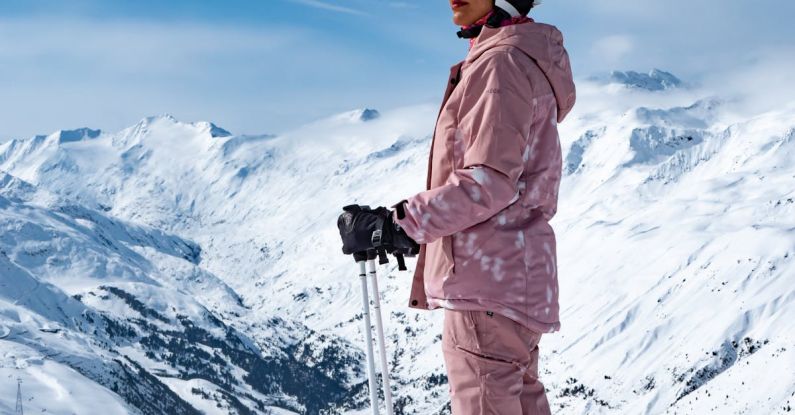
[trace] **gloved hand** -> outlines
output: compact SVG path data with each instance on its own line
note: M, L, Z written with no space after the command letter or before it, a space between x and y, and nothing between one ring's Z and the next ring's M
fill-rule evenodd
M386 216L386 220L382 229L383 235L386 235L386 245L393 249L388 253L401 254L408 257L415 257L419 252L420 247L418 243L409 236L400 225L399 223L394 220L393 210L387 210Z
M343 244L342 250L345 255L366 251L370 249L383 249L389 253L401 254L405 256L415 256L419 251L419 245L403 231L402 227L393 220L393 211L383 207L372 209L368 206L354 205L343 206L344 213L338 217L338 226Z

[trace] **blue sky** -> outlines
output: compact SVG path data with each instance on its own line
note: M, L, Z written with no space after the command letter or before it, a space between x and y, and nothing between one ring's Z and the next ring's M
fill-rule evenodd
M455 36L447 0L168 0L109 1L105 0L1 0L0 9L0 140L85 126L113 130L129 126L144 116L169 113L184 121L209 120L236 133L277 133L331 114L362 107L385 109L440 100L449 66L465 56L468 44ZM538 21L555 24L563 31L577 78L614 69L648 70L655 67L669 70L687 80L699 82L724 72L741 72L769 58L778 59L795 51L795 28L786 20L795 15L795 3L784 0L731 1L639 0L547 0L532 13Z

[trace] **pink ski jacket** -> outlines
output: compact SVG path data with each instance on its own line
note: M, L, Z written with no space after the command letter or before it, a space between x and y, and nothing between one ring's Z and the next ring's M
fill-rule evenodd
M483 27L465 59L451 68L448 85L434 132L429 160L426 190L395 205L394 219L420 246L411 292L410 307L424 309L486 310L502 314L537 332L554 332L560 328L555 234L548 221L555 215L562 168L561 152L557 126L575 105L575 91L570 64L560 31L552 25L529 22L497 28Z

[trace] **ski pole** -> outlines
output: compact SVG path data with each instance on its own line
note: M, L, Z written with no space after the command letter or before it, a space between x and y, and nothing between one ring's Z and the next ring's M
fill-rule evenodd
M375 259L368 256L368 261L369 272L373 293L373 310L374 308L378 344L381 363L381 371L386 404L386 410L388 415L393 415L392 396L390 382L390 372L388 367L387 358L385 347L385 339L383 329L382 315L380 305L380 292L378 286Z
M369 304L365 261L368 256L366 252L354 253L354 257L359 267L359 275L361 283L363 304L364 330L366 345L370 396L371 402L371 407L373 415L379 415L379 410L378 397L376 389L375 366L373 352L373 347L372 330L369 311Z

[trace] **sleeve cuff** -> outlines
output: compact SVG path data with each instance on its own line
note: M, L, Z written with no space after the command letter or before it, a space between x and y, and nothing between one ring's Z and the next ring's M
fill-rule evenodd
M405 208L404 204L409 202L405 199L392 206L395 210L394 211L394 215L393 215L396 220L404 219L405 217Z
M392 218L395 223L400 226L404 233L419 244L424 244L428 242L425 239L425 233L413 219L407 213L407 205L409 201L405 199L396 204L392 205L394 209L392 213Z

